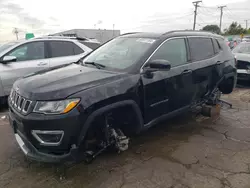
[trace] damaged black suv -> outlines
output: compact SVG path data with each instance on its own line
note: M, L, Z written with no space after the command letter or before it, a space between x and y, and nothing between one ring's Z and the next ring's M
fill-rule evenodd
M209 32L187 31L172 31L163 34L147 33L131 33L122 35L108 42L77 62L29 75L16 81L14 85L8 100L9 106L9 119L14 131L15 137L20 147L27 157L37 161L52 162L76 161L83 158L89 161L108 148L112 148L121 151L127 150L130 135L138 133L154 125L161 120L186 111L195 106L209 103L214 105L222 93L227 94L232 92L236 82L236 76L235 59L225 42L223 37Z

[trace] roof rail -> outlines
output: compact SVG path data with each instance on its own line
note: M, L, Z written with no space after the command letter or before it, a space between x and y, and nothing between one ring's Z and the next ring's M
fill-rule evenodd
M133 34L142 33L140 32L129 32L127 33L121 34L121 36L126 35Z
M78 37L63 36L61 35L50 35L46 36L36 37L36 39L56 39L54 38L59 39L69 39L84 40L90 40L88 38Z
M208 31L200 30L195 30L189 29L191 30L177 30L169 31L162 34L164 35L169 34L175 32L200 32L209 33L216 34L216 33Z

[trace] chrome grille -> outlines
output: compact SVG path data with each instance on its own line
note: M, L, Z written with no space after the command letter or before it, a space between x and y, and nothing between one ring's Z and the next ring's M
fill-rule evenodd
M16 91L12 90L10 94L10 101L12 106L16 109L22 113L26 114L29 111L32 101L26 99L17 93Z

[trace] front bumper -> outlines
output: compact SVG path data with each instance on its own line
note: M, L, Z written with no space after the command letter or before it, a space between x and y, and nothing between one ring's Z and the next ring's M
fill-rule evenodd
M42 114L30 114L26 116L21 115L17 112L10 105L9 114L9 122L13 129L15 136L17 142L20 147L25 155L29 158L36 161L52 163L61 163L67 161L73 161L77 160L78 154L78 149L77 142L78 134L81 130L81 126L79 118L79 113L77 110L68 115L60 115L52 117L46 117ZM32 130L60 130L64 131L64 136L60 145L56 146L47 146L42 144L31 134Z
M238 69L237 70L237 79L240 80L249 80L250 82L250 70Z
M46 154L46 153L40 152L19 132L16 132L15 135L16 140L19 146L23 152L29 159L41 162L52 163L63 163L61 162L76 160L78 149L79 148L72 148L69 153L61 155ZM23 136L20 136L21 135Z

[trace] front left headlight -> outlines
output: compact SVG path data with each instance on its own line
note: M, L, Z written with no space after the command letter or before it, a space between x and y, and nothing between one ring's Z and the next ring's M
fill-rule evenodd
M39 101L37 102L33 111L34 112L48 114L63 114L68 112L72 110L80 101L80 99L78 98L76 99L69 99L58 101Z

